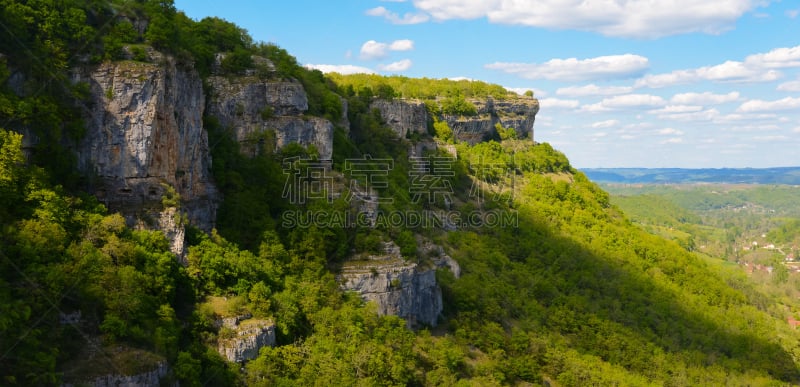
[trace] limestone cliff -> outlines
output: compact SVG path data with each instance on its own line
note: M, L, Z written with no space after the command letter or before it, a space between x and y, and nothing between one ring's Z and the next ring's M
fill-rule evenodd
M535 115L538 113L539 107L538 99L520 97L513 99L496 101L491 98L483 100L471 100L477 111L477 116L472 117L454 116L444 115L444 119L452 129L455 137L459 140L474 144L487 140L496 136L495 124L499 124L506 128L513 128L520 138L526 137L533 140Z
M202 229L210 230L214 223L218 193L212 181L210 171L211 160L207 136L202 119L205 102L201 80L193 69L181 67L170 57L151 51L149 63L131 61L109 62L97 66L75 70L75 80L88 83L91 91L90 104L86 112L86 134L76 149L80 169L92 178L93 192L114 211L120 211L130 219L143 216L160 217L161 200L169 186L173 187L180 196L182 209L190 222Z
M308 101L306 93L301 84L295 81L265 81L253 76L232 77L212 76L207 79L211 92L208 104L208 114L217 118L222 126L231 128L245 153L253 152L254 147L265 132L274 131L276 149L294 142L304 146L314 145L318 150L320 159L331 160L333 139L333 123L322 118L302 116L308 109Z
M416 133L423 134L427 133L427 127L429 116L424 103L418 100L405 100L397 99L393 100L375 99L370 105L370 109L377 109L388 126L392 128L400 138L406 138L409 133Z
M417 327L421 325L436 326L439 315L443 308L442 296L441 291L437 283L434 269L422 268L416 263L406 261L400 256L399 247L393 243L387 243L385 255L371 256L365 261L352 261L345 264L339 276L339 281L343 290L358 292L364 300L375 303L380 315L395 315L405 319L409 327Z
M226 332L218 341L218 352L229 361L239 363L257 358L259 351L262 347L275 345L275 326L273 322L269 320L254 319L249 315L222 319L219 323L220 327L220 332Z
M486 99L473 99L469 101L476 107L477 115L467 116L443 115L437 118L446 121L453 131L456 139L473 144L497 137L495 125L499 124L506 128L513 128L520 138L533 138L535 116L539 110L538 100L526 97L513 98L502 100L495 100L490 97ZM428 122L431 118L425 104L418 100L393 99L395 100L374 99L370 107L379 111L386 124L390 127L402 138L406 138L411 133L426 134Z

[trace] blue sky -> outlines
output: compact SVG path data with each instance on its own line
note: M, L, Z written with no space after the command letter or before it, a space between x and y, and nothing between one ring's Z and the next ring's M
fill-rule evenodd
M534 90L542 105L535 124L536 140L548 142L567 155L575 167L763 167L800 165L800 2L793 0L337 0L333 1L176 0L176 6L195 19L216 15L246 28L257 41L273 42L288 50L302 64L328 71L365 71L414 77L479 79L519 91Z

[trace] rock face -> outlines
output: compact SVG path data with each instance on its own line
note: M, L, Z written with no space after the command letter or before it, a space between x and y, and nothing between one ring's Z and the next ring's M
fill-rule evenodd
M230 338L220 338L218 341L218 352L229 361L240 363L257 358L259 351L262 347L275 345L275 326L273 322L268 320L253 319L248 316L240 316L236 317L222 319L220 326L232 331Z
M214 224L218 195L210 174L211 160L206 132L203 128L202 119L205 102L201 81L195 70L180 68L171 57L151 53L152 63L128 61L105 63L93 68L77 70L75 74L76 81L88 82L91 92L91 105L86 114L86 134L77 149L79 168L88 175L97 177L92 184L96 195L113 210L120 211L130 219L146 209L160 209L160 203L167 186L173 187L181 197L182 208L191 223L205 230L210 230Z
M527 137L533 140L535 116L539 110L538 100L531 98L521 98L499 101L495 101L491 98L484 100L471 100L477 109L477 116L471 117L447 116L443 117L453 131L456 138L474 145L479 142L485 141L497 135L495 127L498 123L507 128L514 128L519 138Z
M320 160L331 160L333 137L333 123L321 118L301 116L308 110L307 95L301 84L293 81L263 81L256 77L242 77L232 78L213 76L208 79L208 83L211 87L211 95L208 105L208 113L218 119L221 125L233 128L237 140L243 145L242 150L246 153L251 152L263 133L273 129L275 133L275 147L281 148L293 142L306 146L313 145L318 149Z
M396 99L392 100L376 99L370 105L370 109L377 109L386 123L397 133L400 138L405 138L410 133L416 133L423 134L427 133L428 113L424 103L418 100L406 100Z
M387 252L384 256L371 256L367 262L350 263L344 266L339 278L343 290L359 292L364 300L375 302L380 315L395 315L405 319L409 327L417 327L421 325L436 326L438 317L442 310L443 306L441 290L437 284L434 269L422 269L417 264L403 260L396 244L392 243L386 245Z
M490 97L484 100L478 100L474 99L470 101L476 108L478 115L469 117L445 115L439 118L447 122L457 139L472 144L488 140L497 136L495 127L498 123L507 128L514 128L519 138L528 138L533 139L533 128L536 115L539 109L538 100L532 98L522 97L496 101ZM429 117L425 104L421 101L397 99L393 100L375 99L369 106L373 109L377 109L388 126L392 128L401 138L405 138L411 133L426 134Z
M79 386L104 387L156 387L161 386L160 379L166 376L169 372L169 368L166 362L161 362L154 370L139 374L133 375L125 375L111 374L102 376L89 381L78 383ZM64 384L63 387L73 387L73 384Z

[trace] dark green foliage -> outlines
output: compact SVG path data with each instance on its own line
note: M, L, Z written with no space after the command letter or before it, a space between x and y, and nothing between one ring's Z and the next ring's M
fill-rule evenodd
M461 94L457 94L455 95L446 97L440 102L441 106L441 113L445 115L458 116L473 116L477 114L477 111L474 105L466 100Z
M345 304L337 307L325 306L312 315L309 321L313 328L311 335L304 341L275 348L266 348L258 359L248 364L246 368L246 379L249 384L268 385L310 385L324 380L324 384L337 385L408 385L415 380L414 334L405 328L405 323L397 317L378 317L372 309L362 307L351 297Z
M344 169L346 159L392 159L392 166L377 194L394 201L380 204L379 212L441 210L444 203L415 203L410 196L408 148L369 106L372 98L421 98L435 114L475 115L470 98L508 98L505 88L478 82L371 76L328 76L301 67L289 53L274 44L254 43L244 30L217 17L194 21L175 9L172 1L1 1L0 119L12 129L30 129L41 139L28 166L22 156L21 136L0 129L0 385L56 385L70 378L74 360L85 359L86 337L99 340L108 348L125 348L168 361L173 371L164 382L191 385L279 384L386 385L516 385L548 383L563 385L762 385L798 383L798 333L785 325L785 310L798 312L797 296L779 298L752 285L749 279L688 250L699 248L696 239L679 239L682 245L645 233L627 219L606 193L570 166L567 158L548 144L519 140L503 129L500 143L460 144L449 181L453 189L452 213L466 214L490 210L515 214L518 224L501 227L474 225L453 231L398 228L382 225L374 229L282 224L282 214L297 210L302 221L315 212L353 214L354 208L342 198L315 198L297 204L285 196L287 157L299 168L312 162L317 150L294 145L275 152L273 132L257 133L245 156L229 130L206 116L215 182L223 194L215 233L189 232L186 267L179 264L161 232L129 230L120 214L110 214L94 199L75 191L81 182L63 142L78 141L83 133L78 106L87 99L88 86L69 83L66 70L75 64L122 57L126 46L138 61L148 45L175 56L184 66L192 63L204 77L210 75L218 52L226 54L219 71L229 76L253 69L255 76L300 80L309 96L309 114L340 122L343 98L347 99L350 131L335 129L333 177L344 188L353 182ZM418 262L421 269L434 267L429 256L416 256L422 237L439 243L462 267L461 279L442 269L437 273L446 303L443 324L435 334L409 331L397 317L379 317L355 295L342 293L333 273L353 254L382 254L385 241L395 241L404 257ZM216 339L235 333L214 326L221 314L245 314L275 320L279 344L243 367L226 364L216 350ZM678 194L670 202L686 210L713 210L751 203L794 203L798 195L746 194L732 191L712 198ZM679 228L698 219L663 202L646 216L660 220L659 226ZM769 238L791 241L797 222L781 218ZM78 326L60 325L58 312L81 311L84 321ZM777 270L773 284L785 290L797 284L788 273ZM720 218L735 241L747 224ZM442 141L452 140L446 126L431 124ZM144 18L149 25L142 35L132 27ZM112 372L92 363L93 377ZM163 204L180 205L179 197L169 194ZM210 306L221 299L225 306L217 311ZM268 58L275 70L258 60Z

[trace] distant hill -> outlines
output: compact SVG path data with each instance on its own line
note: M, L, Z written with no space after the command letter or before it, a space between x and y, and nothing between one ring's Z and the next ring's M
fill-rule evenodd
M774 168L724 168L716 169L712 168L696 169L670 168L589 168L581 169L590 179L596 182L619 183L735 183L762 184L777 184L800 185L800 167L778 167Z

